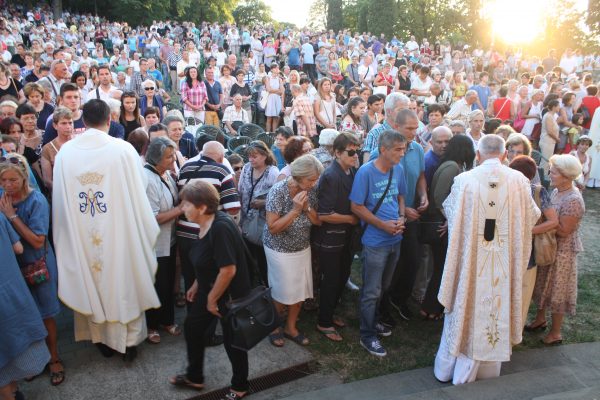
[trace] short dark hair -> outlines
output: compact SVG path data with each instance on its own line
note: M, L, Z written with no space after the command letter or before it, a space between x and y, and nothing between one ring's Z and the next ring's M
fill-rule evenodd
M443 105L435 103L427 106L427 115L429 115L434 112L439 112L443 117L444 113L445 115L446 109Z
M107 103L102 100L96 99L92 99L84 104L83 109L83 120L86 127L96 128L101 127L105 124L110 120L110 108Z
M36 111L34 107L28 103L23 103L18 106L16 110L16 114L15 114L17 118L21 118L24 115L31 115L31 114L35 115Z
M200 180L196 180L185 185L180 194L181 200L191 202L197 209L201 206L206 206L206 214L215 214L218 210L220 199L219 193L213 185L205 181Z
M337 135L333 143L333 148L334 152L343 152L348 145L352 145L359 146L360 144L358 138L354 135L348 132L343 132Z
M518 171L522 173L526 177L531 180L535 177L537 170L537 166L535 162L531 157L524 155L519 155L510 162L509 167Z
M280 126L282 127L278 127L275 131L275 135L281 135L288 139L292 136L294 135L294 134L291 128L284 126Z
M367 104L368 106L372 105L377 102L382 100L379 96L375 95L370 95L367 100Z
M214 141L215 137L205 133L206 134L202 134L197 137L195 143L196 149L200 152L202 151L203 147L207 142Z
M586 87L586 91L588 96L596 96L598 92L598 87L595 85L590 85Z
M160 110L157 108L159 107L149 106L151 107L147 107L143 115L145 117L150 114L156 114L160 119Z
M393 129L389 129L382 132L379 138L379 144L378 149L381 154L381 148L389 149L397 143L405 143L406 139L401 133Z
M148 129L148 136L151 137L151 134L155 132L162 131L168 132L168 129L164 124L160 123L156 123L158 124L151 125Z
M302 150L305 142L311 143L309 139L303 136L293 136L287 142L283 152L283 156L286 162L290 164L297 158L304 154Z
M73 83L67 82L63 84L62 84L60 88L59 96L62 97L63 97L66 92L71 91L75 91L79 92L79 88Z

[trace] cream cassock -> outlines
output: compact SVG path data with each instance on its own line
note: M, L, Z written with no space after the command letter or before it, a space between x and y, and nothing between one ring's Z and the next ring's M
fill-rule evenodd
M138 345L146 336L144 311L150 308L157 308L160 304L153 285L157 264L154 247L159 232L159 228L145 193L145 183L138 155L129 143L111 137L105 132L95 129L88 129L84 133L65 144L57 156L54 168L53 203L53 230L59 274L59 298L75 312L75 339L100 342L124 354L126 347Z
M531 251L532 237L531 231L540 214L532 198L529 181L519 172L502 165L498 158L485 160L481 165L456 177L449 195L443 205L448 221L449 244L438 300L445 308L444 327L439 350L436 357L434 372L439 380L459 384L499 375L501 361L509 361L513 345L520 343L522 339L521 287ZM495 221L492 238L484 238L486 219Z

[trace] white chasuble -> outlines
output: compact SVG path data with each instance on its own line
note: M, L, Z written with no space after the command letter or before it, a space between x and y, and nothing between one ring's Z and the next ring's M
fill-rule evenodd
M588 149L587 154L592 159L590 174L589 173L590 180L600 181L600 108L597 108L590 125L589 136L592 141L592 146ZM588 185L596 187L600 186L600 182L594 182L594 184Z
M159 232L159 228L145 193L145 183L138 155L130 144L121 140L112 138L100 130L89 129L81 135L66 143L58 154L54 168L53 209L53 229L59 275L59 297L67 306L88 319L90 326L105 324L120 324L125 326L116 329L127 332L127 324L132 323L137 326L145 310L161 306L153 285L157 264L154 247ZM109 346L119 351L129 341L121 339L115 340L93 340L105 342L119 342L118 346ZM101 327L95 332L117 332L113 328Z
M531 250L531 230L540 213L533 201L529 181L519 172L502 165L498 159L491 159L474 169L456 177L449 196L443 204L448 220L449 245L438 299L446 310L443 339L450 355L455 357L464 356L475 361L509 361L512 346L522 340L521 292L523 276L526 270Z

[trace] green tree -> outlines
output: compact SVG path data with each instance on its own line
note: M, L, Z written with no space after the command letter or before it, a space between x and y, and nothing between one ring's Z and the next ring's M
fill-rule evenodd
M345 28L344 24L343 5L343 0L326 0L327 4L327 28L332 30L336 33L341 30Z
M387 38L391 38L395 32L395 25L397 21L398 8L396 0L372 0L368 3L367 14L368 31L375 35L379 36L383 32Z
M238 25L252 25L258 23L264 24L265 23L269 23L273 21L271 13L272 13L271 7L261 0L246 0L237 6L233 11L233 17Z
M309 10L309 21L307 27L313 30L320 30L324 29L327 25L327 20L328 5L327 0L314 0Z
M587 17L586 22L591 31L600 32L600 2L596 0L588 0L588 4Z

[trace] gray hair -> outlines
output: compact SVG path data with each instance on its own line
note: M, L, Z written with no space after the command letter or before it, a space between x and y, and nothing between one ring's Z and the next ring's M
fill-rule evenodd
M396 143L401 143L406 142L406 138L399 132L395 130L389 129L381 133L379 140L379 152L383 148L387 149L391 149Z
M384 109L387 116L392 113L398 108L402 105L402 108L408 108L410 101L408 97L401 93L395 92L388 95L385 100Z
M474 90L468 90L465 94L465 98L470 97L474 96L473 95L477 96L477 92Z
M461 120L451 120L448 124L449 127L451 128L455 126L459 126L463 128L467 128L466 127L465 123Z
M493 134L489 134L483 136L478 142L478 151L481 156L499 156L505 153L505 140L500 136Z
M106 102L108 105L110 109L111 113L117 113L117 111L120 115L121 103L120 101L113 98L109 98Z
M58 106L54 111L52 115L52 117L53 123L57 124L62 119L71 119L73 118L73 114L70 109L67 108L63 106Z
M316 174L321 175L324 169L322 164L317 158L309 154L307 154L300 157L293 161L290 165L291 176L296 180L304 178L312 177Z
M149 145L146 152L145 158L148 164L155 166L161 161L167 148L171 148L176 149L176 144L170 139L166 137L156 137L150 141Z
M184 122L184 117L181 111L177 109L167 111L165 116L165 120L167 117L173 116L180 120L182 122ZM163 121L162 123L166 125L166 124L163 119Z
M443 126L439 126L433 129L432 134L432 140L436 139L439 135L444 134L448 134L451 138L453 134L450 128L447 127L442 125Z
M394 124L397 126L404 126L410 118L411 119L418 120L418 116L414 111L407 109L402 109L397 112L394 118Z
M485 116L482 110L478 109L471 111L468 116L468 121L471 122L475 117L480 116L484 118L485 120Z
M571 180L575 180L581 176L582 172L582 168L581 164L578 159L574 156L569 154L563 154L561 155L554 155L550 158L549 162L550 166L556 168L560 174L566 178Z
M179 122L183 124L184 124L184 119L177 115L168 115L163 119L162 123L166 126L168 127L172 122Z

